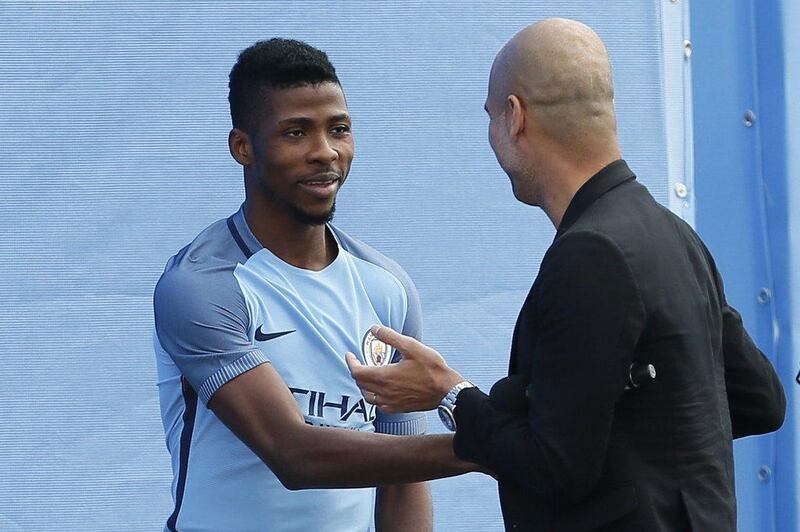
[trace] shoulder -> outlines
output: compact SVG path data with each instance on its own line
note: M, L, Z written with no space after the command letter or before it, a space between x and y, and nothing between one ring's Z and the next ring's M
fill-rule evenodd
M214 267L201 267L187 268L180 264L175 264L167 268L158 280L154 292L154 302L157 313L160 308L169 307L179 307L186 312L191 311L193 307L206 302L214 302L222 304L231 297L237 298L242 292L234 275L235 265L227 264L221 264Z
M402 333L421 340L422 334L422 313L420 300L416 287L411 278L399 264L362 241L351 236L340 229L330 226L340 244L342 250L350 255L356 265L363 274L374 281L374 286L367 289L375 288L383 294L393 292L402 298L402 303L405 308L402 323ZM376 300L381 296L376 295Z
M190 243L169 259L156 286L156 296L169 297L211 288L219 283L225 284L228 279L232 279L233 272L238 264L245 262L246 258L234 240L227 225L227 220L219 220L205 229Z
M638 299L639 290L627 253L614 237L601 231L573 228L558 237L546 253L541 265L538 283L542 289L553 289L556 293L567 294L576 298L587 297L593 294L602 297L612 296L616 293L631 292Z
M545 262L560 266L566 263L578 266L582 264L590 265L596 263L600 263L610 260L614 262L625 262L625 257L621 247L613 236L603 231L590 228L580 228L576 227L569 230L557 238L545 254L542 266L545 267Z
M241 289L234 275L235 268L247 259L233 240L225 220L220 220L207 228L169 260L155 287L153 300L157 331L161 333L167 328L174 329L193 324L210 322L223 309L226 314L234 313L242 322L246 321L246 306Z
M416 288L411 278L407 273L398 263L359 239L351 236L340 229L330 226L340 244L343 250L352 256L362 264L370 265L372 270L376 272L380 275L392 280L405 291L407 295L416 294Z
M178 269L190 271L211 268L226 264L232 266L245 262L247 258L231 232L229 219L223 219L215 222L204 229L188 244L169 259L165 268L165 273Z

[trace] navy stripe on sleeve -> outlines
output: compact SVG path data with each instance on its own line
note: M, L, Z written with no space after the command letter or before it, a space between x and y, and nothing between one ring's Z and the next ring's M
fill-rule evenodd
M185 408L183 416L183 428L180 441L179 468L179 475L176 490L175 503L175 507L173 512L168 519L166 525L168 530L172 532L177 532L176 523L182 505L185 489L189 455L195 419L198 398L195 392L184 377L181 377L183 396L185 404Z

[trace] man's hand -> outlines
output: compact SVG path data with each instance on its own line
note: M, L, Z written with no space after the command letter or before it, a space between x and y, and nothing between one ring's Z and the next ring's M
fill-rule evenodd
M378 406L383 411L389 413L423 411L434 409L454 385L464 380L460 374L450 368L438 352L413 338L403 335L388 327L375 326L371 330L378 339L398 349L403 356L400 362L381 367L363 366L353 353L347 353L346 358L351 374L356 381L367 401Z

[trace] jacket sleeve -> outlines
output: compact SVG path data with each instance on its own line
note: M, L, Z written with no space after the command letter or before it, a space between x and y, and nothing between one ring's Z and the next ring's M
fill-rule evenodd
M475 389L463 390L459 396L455 413L458 427L454 443L455 452L460 458L478 463L495 471L501 481L511 482L539 497L562 502L574 501L590 493L600 478L611 430L616 402L624 389L626 375L645 322L645 312L635 281L620 249L606 237L590 232L576 232L560 237L545 256L533 294L537 300L527 300L525 306L536 305L536 312L523 310L519 327L536 327L534 345L517 345L518 352L532 359L527 413L514 414L497 410L486 395Z
M721 277L707 249L706 251L714 275L721 306L723 330L722 339L726 388L732 428L733 438L767 433L778 430L783 424L786 407L786 401L782 385L770 361L758 348L745 329L741 317L737 311L727 303Z

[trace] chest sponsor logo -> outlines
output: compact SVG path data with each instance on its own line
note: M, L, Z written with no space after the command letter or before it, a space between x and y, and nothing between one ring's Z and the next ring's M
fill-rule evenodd
M339 395L329 394L323 391L312 390L290 387L290 390L308 418L317 418L321 420L332 414L343 424L349 421L360 422L371 422L375 420L376 406L367 403L362 397L354 397L347 395Z

